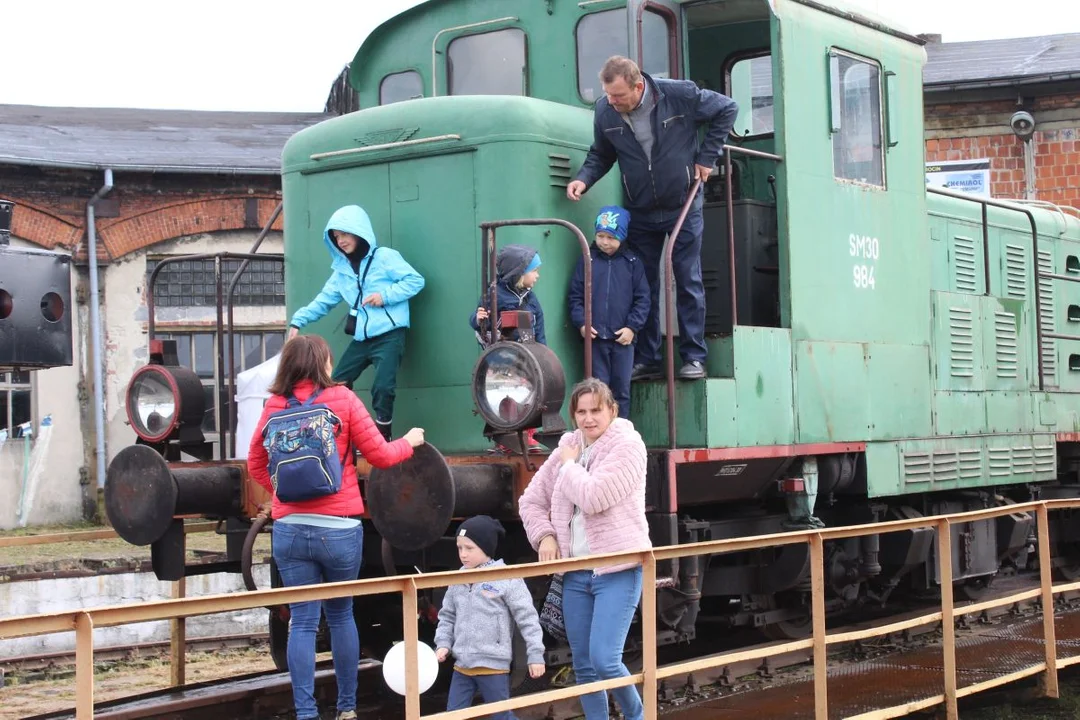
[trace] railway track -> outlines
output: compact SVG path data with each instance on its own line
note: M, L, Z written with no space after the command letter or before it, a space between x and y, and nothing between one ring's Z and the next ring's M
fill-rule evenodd
M41 679L62 677L74 673L75 655L74 650L42 654L19 656L0 659L0 676L30 682ZM168 656L170 651L170 641L160 641L130 645L95 648L94 655L95 664L106 663L124 663ZM250 634L217 636L189 639L186 643L187 652L210 652L220 650L258 647L267 644L268 633Z
M718 717L791 718L813 717L813 687L809 649L770 658L748 660L661 684L659 697L661 714L673 720L701 720ZM839 717L891 704L928 697L941 692L940 624L929 623L899 633L829 648L830 704ZM132 720L155 717L207 719L287 717L291 711L291 690L287 673L263 672L154 692L96 705L95 717L104 720ZM1012 669L1036 662L1041 655L1041 622L1036 604L1026 603L967 615L957 606L957 645L960 686L1008 674ZM358 707L363 718L403 719L404 701L384 687L378 661L366 660L362 662ZM719 634L681 648L663 648L662 663L740 649L750 651L767 648L774 642L739 647L739 640ZM1062 657L1080 653L1080 603L1075 596L1061 598L1057 606L1059 651ZM521 720L566 720L580 716L576 700L516 711ZM316 685L321 707L333 707L334 677L328 662L317 670ZM1002 597L1032 585L1033 578L1025 573L994 586L990 596ZM445 695L432 691L420 699L424 714L445 710ZM56 720L75 717L72 711L37 715L30 720ZM891 622L925 614L926 606L888 617ZM881 618L836 629L851 632L882 623ZM240 637L206 639L206 644L241 642Z

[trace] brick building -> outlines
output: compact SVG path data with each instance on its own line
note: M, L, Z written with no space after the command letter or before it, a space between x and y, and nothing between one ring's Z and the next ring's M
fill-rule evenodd
M0 106L0 198L16 202L12 225L12 244L71 252L76 258L72 292L73 366L30 372L0 372L0 527L68 521L93 514L100 485L96 421L102 416L106 461L135 439L124 410L124 389L134 370L147 362L147 275L160 259L188 253L247 252L280 201L280 154L286 140L294 133L329 116L321 114L242 113ZM156 336L177 339L181 362L192 367L203 381L208 407L203 426L207 439L217 443L223 422L212 392L219 375L216 335L216 289L213 260L176 263L163 269L155 286ZM237 372L272 356L282 344L285 319L282 265L263 261L248 269L235 298L235 365ZM106 168L112 171L113 189L95 204L99 297L92 297L88 263L87 201L104 185ZM91 305L98 306L103 339L101 359L103 410L95 408ZM282 252L280 216L259 252ZM236 261L222 262L227 283Z
M942 44L940 36L926 35L928 60L924 73L927 162L988 159L990 163L991 195L997 198L1027 198L1080 208L1080 33L1027 38ZM1015 113L1028 112L1035 122L1034 132L1027 143L1016 135L1010 125Z

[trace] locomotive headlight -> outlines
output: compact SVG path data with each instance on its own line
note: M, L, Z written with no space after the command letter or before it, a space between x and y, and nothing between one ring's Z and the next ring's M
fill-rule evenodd
M474 369L473 384L474 401L480 414L496 434L549 425L550 417L558 415L565 395L565 380L561 364L553 352L544 345L506 341L493 344L482 354Z
M179 430L193 426L197 429L201 423L205 405L201 381L189 368L151 364L140 368L134 375L128 386L126 404L129 422L139 438L148 443L159 443L170 439Z

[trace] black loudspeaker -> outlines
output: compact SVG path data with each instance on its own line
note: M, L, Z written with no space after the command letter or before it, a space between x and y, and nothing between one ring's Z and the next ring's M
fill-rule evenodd
M0 244L0 367L36 369L72 365L72 347L71 256L47 251L21 248Z

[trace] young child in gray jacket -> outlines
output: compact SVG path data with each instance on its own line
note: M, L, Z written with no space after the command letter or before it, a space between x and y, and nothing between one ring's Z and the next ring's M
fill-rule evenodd
M475 692L480 692L484 702L493 702L509 698L509 671L512 655L512 640L515 623L526 644L529 676L537 679L545 673L542 631L530 592L521 578L449 586L441 606L435 639L437 660L442 663L452 652L455 661L447 705L448 711L471 707ZM504 566L503 560L494 560L499 538L506 533L499 521L487 516L476 516L463 522L457 532L458 553L464 569ZM490 716L499 720L514 720L513 712L503 712Z

